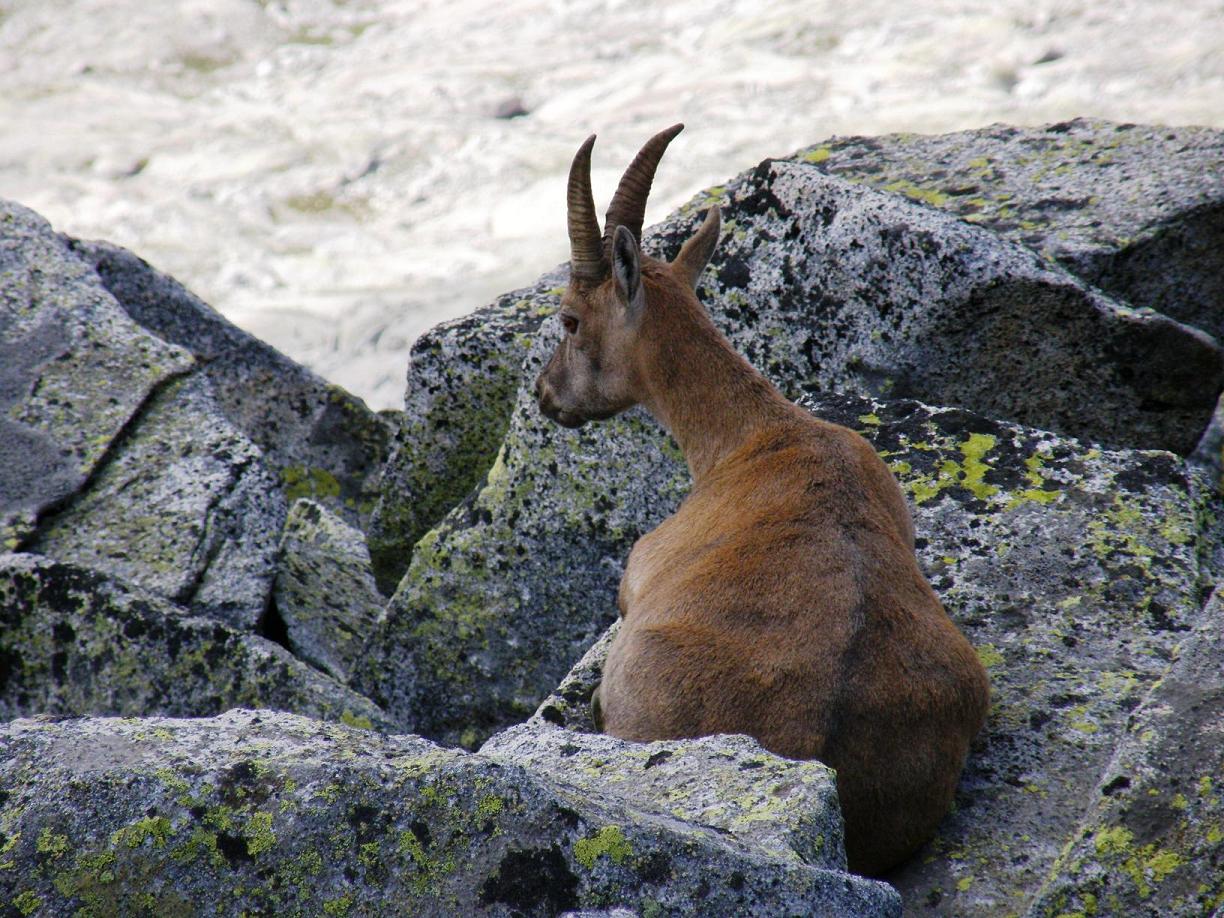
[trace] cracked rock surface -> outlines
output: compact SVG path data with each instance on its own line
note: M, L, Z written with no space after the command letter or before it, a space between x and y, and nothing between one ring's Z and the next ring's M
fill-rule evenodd
M738 846L715 830L584 791L520 765L439 747L416 736L387 737L290 714L236 710L207 720L89 718L61 723L21 719L0 727L0 820L6 833L5 859L21 869L0 871L0 896L20 910L58 916L89 912L170 914L214 903L230 914L253 911L283 914L546 915L615 903L635 914L817 914L887 918L900 915L900 899L886 884L799 862L769 849Z

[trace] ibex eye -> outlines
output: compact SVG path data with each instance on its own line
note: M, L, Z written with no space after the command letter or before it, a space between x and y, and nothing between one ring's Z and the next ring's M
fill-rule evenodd
M572 335L577 332L579 325L579 320L571 314L561 314L560 317L563 326L568 334Z

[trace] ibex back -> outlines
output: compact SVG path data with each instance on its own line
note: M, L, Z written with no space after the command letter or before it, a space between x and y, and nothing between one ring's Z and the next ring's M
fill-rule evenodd
M642 404L670 431L684 452L693 480L692 491L675 514L635 543L619 588L622 628L610 649L597 699L606 733L637 741L744 732L782 756L819 759L836 769L851 868L879 875L910 856L930 836L950 805L970 744L987 715L989 691L986 674L972 648L947 615L916 563L912 520L897 482L867 441L849 429L817 419L794 405L730 346L693 293L720 234L716 207L670 264L643 255L638 247L647 195L663 151L682 125L652 137L629 167L610 205L601 237L590 188L591 137L580 147L571 168L567 193L572 278L560 304L564 338L536 382L540 408L550 418L569 428Z

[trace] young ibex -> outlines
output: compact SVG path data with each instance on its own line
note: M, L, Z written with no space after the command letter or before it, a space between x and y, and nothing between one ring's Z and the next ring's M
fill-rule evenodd
M571 167L567 190L572 275L559 310L565 336L536 382L540 410L567 428L607 418L640 402L669 430L686 455L693 489L676 513L635 543L620 585L621 630L611 647L596 700L605 732L635 742L744 732L783 757L819 759L836 769L851 869L879 875L909 857L931 834L949 807L972 739L984 723L989 695L987 677L973 649L951 621L916 564L912 521L896 479L867 442L848 428L821 421L794 405L732 348L696 299L694 288L717 242L721 222L715 207L670 264L642 255L638 246L648 192L661 155L682 124L653 136L631 164L610 204L601 238L590 186L591 137L580 147Z

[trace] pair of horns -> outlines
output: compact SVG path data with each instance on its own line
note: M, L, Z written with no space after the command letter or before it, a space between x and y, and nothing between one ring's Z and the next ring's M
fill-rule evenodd
M609 206L605 219L605 231L601 233L596 215L590 180L590 164L595 135L591 135L580 147L571 165L567 189L568 228L571 245L571 277L598 282L606 278L610 271L611 240L617 226L624 226L640 241L646 203L657 166L671 140L683 130L683 124L676 124L653 136L641 149L624 174Z

